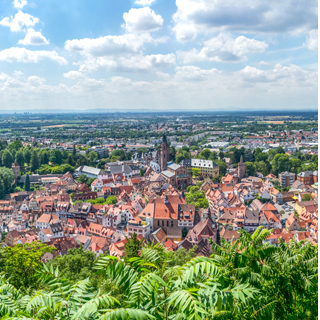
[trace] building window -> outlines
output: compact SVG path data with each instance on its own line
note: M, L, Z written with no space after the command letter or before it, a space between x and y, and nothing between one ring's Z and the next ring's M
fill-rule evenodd
M167 228L169 225L169 221L167 221Z
M158 226L160 226L160 221L158 219Z
M162 226L164 226L164 221L162 221Z
M171 221L171 227L173 227L173 221Z

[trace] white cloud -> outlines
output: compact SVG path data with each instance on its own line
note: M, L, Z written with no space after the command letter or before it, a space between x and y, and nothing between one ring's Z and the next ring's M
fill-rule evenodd
M151 9L148 6L147 7L137 9L133 8L128 11L130 12L124 12L123 17L125 22L124 27L128 32L149 32L154 31L161 28L163 24L163 19L161 15L157 14Z
M103 37L90 39L90 38L67 40L65 44L65 49L72 52L78 52L84 55L97 57L102 56L122 54L133 53L139 52L145 43L150 43L154 44L163 43L167 41L167 37L158 38L158 39L153 38L150 34L125 34L118 36L113 36L109 35Z
M109 70L114 69L117 67L117 63L109 57L97 57L99 58L92 57L87 58L84 62L78 63L76 63L80 65L79 70L81 72L92 72L99 69L105 70Z
M277 64L273 69L263 70L248 66L241 70L237 72L237 73L243 81L252 83L254 85L259 85L259 83L277 83L280 87L283 86L287 87L294 86L292 87L302 86L307 87L316 85L317 81L317 72L315 71L304 70L297 65L283 66L281 64Z
M263 70L249 66L239 71L229 72L212 69L205 70L195 66L176 67L175 75L157 74L156 80L142 81L135 81L127 77L115 76L108 79L102 79L80 78L76 84L69 86L62 83L58 85L42 84L35 85L24 79L12 77L0 72L0 89L2 100L1 110L11 109L21 109L21 103L26 108L34 108L53 109L62 103L75 110L88 109L88 105L93 105L97 108L108 108L119 109L123 108L135 110L138 108L150 110L151 105L153 110L160 109L175 110L180 109L199 110L222 110L275 109L284 108L291 109L301 109L301 104L306 108L315 108L317 104L317 71L306 70L294 65L285 66L278 65L267 70Z
M37 76L29 76L27 80L30 84L42 84L46 81L45 78Z
M63 75L65 78L72 79L80 79L84 78L84 76L81 72L75 71L69 71L68 73L64 73Z
M14 77L19 78L23 76L24 74L24 73L20 71L14 70L14 74L13 72L14 76Z
M201 50L193 49L187 52L179 52L179 57L183 59L184 63L189 63L195 61L206 61L229 62L236 62L243 61L247 60L246 55L248 53L261 53L265 51L268 46L265 42L247 38L243 36L240 36L234 39L228 34L220 33L218 36L209 40L204 43L204 46Z
M2 72L0 74L0 82L2 82L8 79L9 76L6 74Z
M27 63L36 63L40 61L40 60L47 59L54 61L62 65L64 65L68 64L67 60L64 58L58 55L59 54L55 51L34 51L28 50L24 48L13 47L11 48L0 51L0 61L13 62L13 61Z
M20 9L21 9L28 3L27 0L13 0L13 4L15 8Z
M296 33L303 32L307 32L313 29L317 29L317 0L310 0L306 6L305 0L289 0L275 1L253 0L240 1L226 0L176 0L177 11L173 16L173 20L174 24L173 29L179 41L189 41L194 39L200 33L207 33L221 31L232 31L254 33L272 33L274 34L286 32Z
M192 66L184 66L180 67L176 67L176 69L175 78L180 81L199 81L207 79L214 75L218 75L220 73L217 69L213 68L208 70L201 69L200 67Z
M87 59L82 63L80 63L79 72L92 72L98 70L103 70L117 72L154 72L160 68L166 68L175 65L176 61L174 53L164 55L160 54L145 55L141 54L129 56L120 56L111 58L109 57L105 57L91 58Z
M176 60L175 59L175 55L171 53L172 54L161 55L163 54L158 54L133 56L129 59L125 58L120 58L119 63L119 69L122 70L138 70L151 71L155 70L153 69L171 67L169 66L175 65Z
M305 43L304 42L304 46L311 50L317 51L318 49L318 31L317 29L315 30L310 31Z
M86 55L99 56L104 56L110 54L122 53L137 52L142 46L144 42L141 38L134 35L128 34L120 36L106 36L98 38L92 39L87 38L81 39L67 40L65 44L65 48L69 51L74 51L79 52Z
M135 4L143 6L149 6L154 2L156 1L154 0L136 0L135 3Z
M39 22L39 19L21 11L17 12L14 17L7 17L0 21L0 25L6 26L9 27L12 32L18 32L24 30L26 26L27 28L32 27L37 23Z
M49 41L40 33L42 32L35 31L31 28L29 28L25 37L23 40L19 40L18 44L27 45L42 45L49 44Z

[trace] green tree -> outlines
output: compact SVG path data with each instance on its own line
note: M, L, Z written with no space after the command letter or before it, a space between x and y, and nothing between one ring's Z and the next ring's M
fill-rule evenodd
M214 162L217 158L217 152L213 151L212 151L208 159L209 160L213 160Z
M303 201L308 201L312 200L312 195L307 193L303 195L302 200Z
M5 192L6 194L10 192L11 187L15 178L13 173L12 170L4 167L0 167L0 178L3 180Z
M190 249L191 250L187 250L184 248L179 248L178 250L174 251L168 251L167 256L168 254L168 258L167 267L170 267L181 266L187 263L196 256L196 254L197 246L195 246Z
M274 149L270 149L268 152L268 157L269 161L273 161L272 160L276 154L276 150Z
M117 203L117 199L116 196L111 196L113 195L109 196L107 197L109 198L107 198L105 203L108 204L116 204Z
M277 154L285 154L285 151L284 150L281 146L277 148L276 151Z
M293 158L289 160L290 164L290 172L292 172L298 174L302 163L300 159Z
M0 197L2 200L5 196L6 195L4 182L2 178L0 176Z
M139 251L140 251L142 247L143 239L139 240L138 238L137 240L137 234L135 233L134 232L129 240L127 237L127 243L125 243L125 251L124 260L127 261L132 258L138 257L139 255Z
M40 156L40 161L41 165L49 164L49 152L45 150L45 151L42 152Z
M281 188L280 182L277 180L276 179L273 183L275 189L280 190Z
M60 150L56 149L50 152L50 156L49 161L53 164L61 165L62 163L62 154Z
M318 167L317 164L312 163L308 163L306 164L301 164L301 168L300 170L301 172L308 171L313 171L317 170Z
M27 172L25 179L25 183L24 185L25 191L30 191L30 180L29 175Z
M263 162L267 161L268 157L268 154L264 152L262 152L262 149L258 148L254 150L254 156L255 162L258 162L263 161Z
M277 175L280 173L291 170L290 169L290 165L289 156L286 154L276 154L273 159L272 162L272 170L275 175Z
M63 165L52 167L51 170L51 174L61 174L69 172L74 172L74 167L73 167L68 164L61 164Z
M90 187L94 180L97 180L94 178L89 178L86 183L89 187Z
M79 178L78 179L79 182L86 183L88 181L88 177L84 174L81 174Z
M41 165L41 166L37 171L38 174L41 175L50 174L52 169L53 168L49 165Z
M19 165L22 170L24 168L24 164L25 160L24 159L24 155L22 150L20 150L16 152L15 156L15 160Z
M31 167L31 172L36 172L36 170L40 168L40 163L38 153L34 150L32 153L30 165Z
M227 166L225 162L221 160L215 160L215 162L219 167L219 174L223 176L224 175L227 173Z
M245 162L245 171L246 175L250 176L254 176L256 171L255 172L255 167L253 163L251 162Z
M195 178L196 177L200 176L201 172L202 171L198 168L192 168L192 174Z
M49 246L38 241L30 244L26 243L23 245L18 244L13 247L9 246L1 249L2 260L1 262L2 268L2 272L8 277L10 284L18 288L26 289L29 287L33 287L35 284L33 276L35 275L37 269L41 264L40 260L43 255L48 252L52 252L56 249Z
M90 153L89 151L88 158L90 160L91 164L94 164L98 158L98 154L96 152L92 151Z
M269 174L267 165L264 161L259 161L254 163L255 169L256 172L260 172L261 173L265 176Z
M257 300L249 304L241 318L248 319L254 314L260 319L282 319L312 319L311 315L317 307L311 300L314 295L313 289L317 291L316 285L317 281L317 247L313 246L310 242L288 243L280 242L279 247L270 246L264 243L265 239L269 237L272 231L265 229L262 225L251 235L240 228L240 238L232 243L222 239L221 246L214 244L212 248L214 253L213 259L218 267L226 266L224 276L232 281L230 283L231 286L239 282L250 286L252 285L259 290L261 294ZM265 307L257 307L261 302Z
M176 161L175 156L176 158L176 152L175 147L171 146L170 145L169 156L169 161L175 162Z
M23 145L21 141L19 140L15 140L15 141L9 144L9 149L12 149L10 150L15 149L17 151L21 148L23 148Z
M316 154L312 155L311 160L311 161L317 165L318 163L318 156L319 155Z
M67 162L70 166L74 166L75 162L73 159L72 155L70 154L68 157Z
M177 160L175 160L177 164L178 163L179 163L186 158L184 156L182 153L179 153L177 154L175 159Z
M208 160L210 155L211 155L211 151L208 149L203 149L200 153L199 155L205 159Z
M61 277L65 278L73 282L75 282L86 279L92 276L94 264L96 257L95 253L88 250L84 250L82 245L78 248L69 249L67 254L63 255L64 256L59 255L53 260L48 263L48 265L53 264L54 268L58 267Z
M27 148L25 148L23 152L24 154L24 158L26 163L29 165L31 160L31 151Z
M74 161L76 161L76 147L74 143L73 148L72 154L73 160Z
M8 149L7 149L3 152L2 157L2 165L8 168L11 168L13 163L13 159L12 155Z

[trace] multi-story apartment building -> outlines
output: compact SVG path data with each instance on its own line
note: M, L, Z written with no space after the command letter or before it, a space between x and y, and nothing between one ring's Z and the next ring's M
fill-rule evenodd
M89 152L92 151L96 152L98 154L99 158L103 158L108 156L108 149L106 147L100 146L94 146L90 148L89 147Z
M286 171L286 172L279 173L278 178L280 184L282 188L286 187L289 187L294 183L295 179L295 173L291 173Z

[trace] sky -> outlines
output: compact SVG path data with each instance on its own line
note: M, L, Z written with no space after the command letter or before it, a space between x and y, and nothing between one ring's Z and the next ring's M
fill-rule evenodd
M88 110L94 109L119 110L173 111L180 110L196 111L207 110L217 111L250 110L304 110L317 108L318 32L317 0L241 0L116 0L1 0L0 11L0 110L33 110L37 109Z

